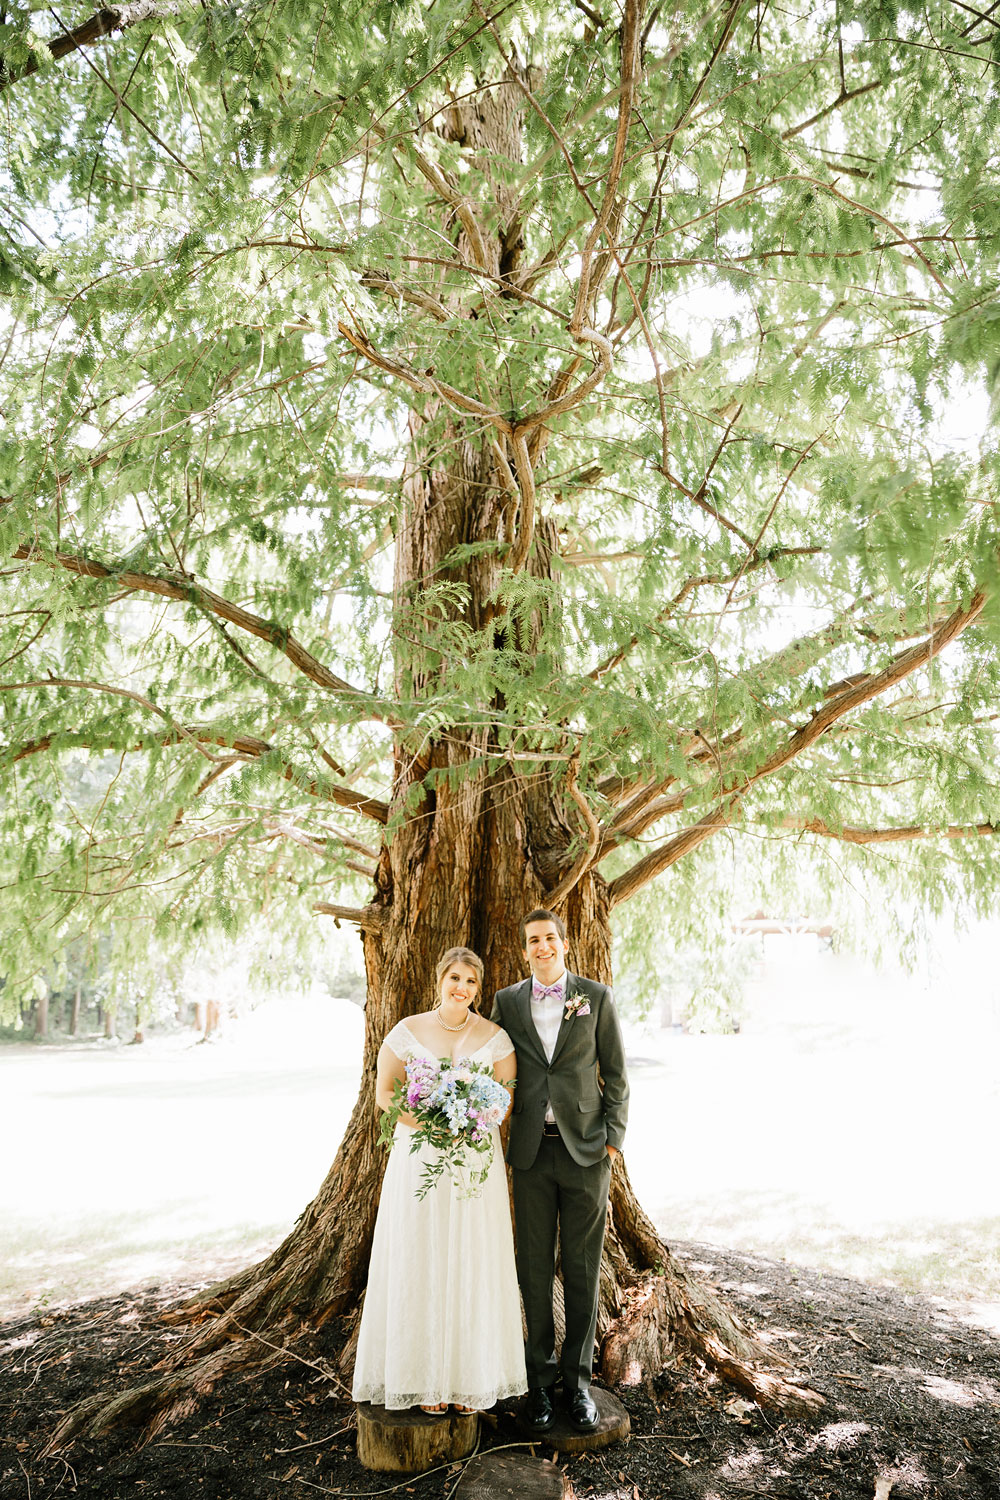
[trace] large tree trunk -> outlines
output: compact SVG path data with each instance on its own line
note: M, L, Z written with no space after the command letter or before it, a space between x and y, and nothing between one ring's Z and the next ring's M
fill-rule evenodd
M451 727L444 734L397 738L391 811L402 819L380 851L373 898L362 923L368 989L362 1084L346 1133L327 1178L287 1238L266 1260L199 1296L174 1316L203 1324L158 1380L109 1404L96 1397L68 1417L51 1445L130 1417L156 1431L230 1371L283 1357L284 1348L302 1330L325 1325L334 1333L339 1377L348 1382L385 1157L377 1142L374 1065L383 1038L398 1020L432 1004L436 960L448 947L466 943L483 956L490 990L510 984L525 971L518 940L519 918L558 884L585 829L565 782L566 759L524 762L485 760L492 731ZM403 489L405 508L397 528L394 584L398 691L408 699L432 696L447 665L428 637L428 623L459 621L477 631L493 630L498 646L510 626L495 602L505 568L531 538L524 565L537 576L551 577L556 532L511 491L512 451L505 470L490 439L432 400L411 415ZM711 1290L693 1280L668 1251L636 1199L622 1160L613 1175L599 1314L600 1374L611 1383L651 1377L681 1342L754 1396L799 1412L819 1404L819 1398L753 1368L764 1352ZM484 91L467 107L452 106L441 129L476 153L496 192L492 234L483 240L493 276L508 275L521 246L515 204L496 165L502 156L519 161L521 95L510 82ZM606 982L612 978L609 908L604 878L590 870L562 900L573 970ZM552 621L535 619L529 630L551 650ZM479 544L455 574L445 560L470 544ZM461 582L465 597L434 595L435 584ZM516 644L523 650L534 646L520 624ZM459 255L474 256L460 229ZM538 434L531 456L537 462L543 440Z

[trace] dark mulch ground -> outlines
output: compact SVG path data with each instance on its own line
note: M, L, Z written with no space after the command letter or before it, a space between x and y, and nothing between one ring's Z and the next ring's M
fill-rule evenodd
M791 1497L795 1500L902 1500L906 1497L1000 1500L1000 1340L919 1298L839 1277L690 1244L678 1252L706 1269L794 1366L799 1378L824 1394L828 1407L808 1425L782 1420L740 1400L732 1391L681 1360L657 1380L654 1394L624 1392L634 1431L630 1444L564 1461L577 1495L598 1500L724 1500L747 1496ZM147 1496L201 1497L205 1500L307 1500L324 1492L342 1497L374 1495L446 1500L461 1475L458 1467L403 1481L362 1470L356 1461L351 1406L315 1365L291 1361L252 1380L225 1385L193 1415L144 1448L135 1448L124 1433L117 1440L78 1444L62 1458L39 1459L40 1448L61 1413L95 1391L117 1392L140 1379L184 1333L155 1321L183 1290L175 1287L83 1305L0 1326L0 1498L8 1500L81 1494L92 1500L138 1500ZM518 1443L518 1432L503 1412L484 1426L484 1446ZM331 1350L332 1332L297 1352L322 1367Z

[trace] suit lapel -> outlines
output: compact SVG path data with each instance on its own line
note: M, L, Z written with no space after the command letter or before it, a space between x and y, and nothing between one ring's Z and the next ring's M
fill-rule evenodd
M564 1009L552 1056L552 1063L554 1064L560 1053L569 1035L573 1022L573 1017L567 1018L565 1006L578 991L576 976L567 971L567 979L564 996Z
M541 1040L534 1025L531 1012L532 981L530 977L522 985L516 997L516 1007L523 1031L529 1041L537 1052L542 1063L547 1066L547 1060Z

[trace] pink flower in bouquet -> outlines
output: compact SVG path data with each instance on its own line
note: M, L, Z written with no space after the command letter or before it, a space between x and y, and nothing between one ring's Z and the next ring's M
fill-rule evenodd
M439 1066L431 1061L414 1057L406 1065L406 1102L411 1108L423 1102L433 1091L439 1080Z

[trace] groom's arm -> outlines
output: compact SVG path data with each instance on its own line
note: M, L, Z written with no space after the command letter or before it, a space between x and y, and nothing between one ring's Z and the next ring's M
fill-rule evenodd
M618 1015L610 987L606 987L604 996L598 1009L595 1029L600 1073L603 1081L603 1104L608 1145L616 1151L622 1150L628 1118L629 1088L624 1045Z
M492 1008L489 1019L495 1024L499 1025L505 1029L503 1018L499 992L494 995Z

